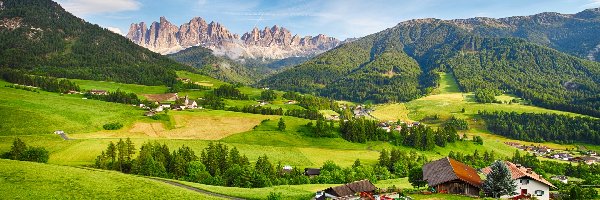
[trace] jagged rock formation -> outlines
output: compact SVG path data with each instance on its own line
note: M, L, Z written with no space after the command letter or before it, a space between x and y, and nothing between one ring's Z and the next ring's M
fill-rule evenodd
M320 34L314 37L310 36L302 37L298 35L294 35L288 30L282 27L274 26L270 28L266 27L262 30L255 28L251 31L243 34L241 38L236 34L231 33L227 28L220 24L215 22L208 23L200 17L196 17L179 27L167 21L165 17L161 17L159 22L154 22L148 27L144 22L131 24L127 37L135 43L156 52L163 54L167 54L174 53L193 46L202 46L211 49L217 55L224 55L234 59L255 59L259 58L270 59L281 59L291 57L310 57L338 46L342 42L337 39Z

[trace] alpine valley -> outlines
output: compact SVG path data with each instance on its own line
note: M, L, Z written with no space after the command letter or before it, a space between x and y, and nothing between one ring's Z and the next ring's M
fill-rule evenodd
M396 15L379 7L397 7L406 3L346 1L325 13L306 12L324 8L331 3L307 1L193 1L211 11L202 14L217 19L225 15L255 16L253 12L226 12L228 9L210 10L212 5L236 5L249 10L268 10L278 6L282 12L269 13L267 22L278 22L263 28L236 35L222 24L195 17L179 26L168 21L166 17L160 17L159 22L131 24L126 36L85 20L95 21L102 17L104 25L146 20L148 16L183 16L186 21L196 12L187 1L0 0L0 197L3 199L600 199L600 8L587 9L573 14L547 13L503 18L425 19L405 20L392 27L354 39L328 37L324 33L301 36L292 32L320 33L332 29L304 31L305 26L291 26L306 20L336 27L351 24L348 30L374 26L386 18L373 18L366 14L377 12ZM341 14L343 10L358 5L366 13ZM472 7L483 9L487 7L474 1ZM427 1L443 7L449 3ZM524 6L538 5L527 1L520 2ZM304 27L300 31L281 27ZM230 27L239 28L239 24L230 22ZM553 0L543 2L554 6ZM419 10L433 15L431 10Z

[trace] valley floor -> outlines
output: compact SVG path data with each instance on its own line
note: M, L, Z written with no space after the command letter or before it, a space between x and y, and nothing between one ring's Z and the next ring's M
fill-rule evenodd
M64 165L80 167L93 165L95 159L106 147L109 142L115 142L122 138L131 138L138 148L145 142L164 143L172 149L185 145L198 152L207 147L210 142L218 142L237 148L242 154L246 154L251 162L264 155L268 156L271 162L300 168L309 167L320 167L328 159L343 167L351 166L357 158L364 164L376 164L380 150L394 148L410 151L417 150L402 146L396 147L386 142L351 143L340 138L313 138L306 135L308 131L305 126L310 120L284 116L287 127L285 131L277 131L277 122L281 116L259 115L217 110L169 111L167 119L154 120L143 116L144 111L134 106L83 99L80 95L62 95L40 91L36 92L0 87L0 110L0 119L0 152L7 152L17 136L29 145L44 147L50 151L49 165L0 160L0 187L9 189L0 191L0 195L17 195L24 198L59 197L63 194L84 198L97 194L99 198L139 197L192 198L209 199L213 198L165 184L130 175L113 172L97 171L56 165ZM476 115L479 110L574 114L540 108L519 103L511 104L480 104L473 101L472 94L460 93L453 77L449 74L444 74L440 87L431 95L406 103L376 105L372 116L380 120L418 121L436 127L453 116L467 120L471 129L463 132L470 136L482 136L485 145L477 145L470 141L451 143L444 147L437 147L431 151L418 151L432 160L446 156L450 151L467 153L493 151L500 156L510 156L516 150L503 142L520 142L490 133ZM291 199L304 199L311 196L315 191L324 189L332 185L317 185L279 186L255 189L231 188L181 182L187 185L216 193L245 198L258 199L264 198L272 191L280 191ZM85 89L102 89L113 90L117 88L140 94L162 93L164 88L79 80ZM207 86L215 87L224 83L204 76L179 72L179 76L184 76ZM393 179L375 183L379 187L388 187L392 185L403 188L411 188L406 179ZM126 127L115 131L102 130L102 125L111 122L122 122ZM432 195L428 196L415 195L415 199L462 199L462 197ZM298 105L289 105L280 100L267 106L293 110ZM228 100L226 104L234 106L253 105L257 102L253 100L244 101ZM245 87L241 90L253 99L260 95L261 90ZM552 143L541 143L543 145L558 149L575 148L575 145L564 145ZM181 92L195 99L204 96L204 91ZM72 140L65 140L52 132L63 129ZM135 184L127 194L118 191ZM32 188L40 191L33 194L23 188ZM510 96L499 96L505 101L515 98ZM584 145L589 148L600 150L598 146ZM333 111L320 111L331 116ZM0 81L0 86L10 84Z

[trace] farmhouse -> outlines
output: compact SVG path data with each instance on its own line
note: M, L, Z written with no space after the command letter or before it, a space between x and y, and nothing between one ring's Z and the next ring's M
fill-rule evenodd
M82 93L74 90L70 90L65 93L67 94L80 94Z
M268 104L268 102L263 100L258 100L257 103L260 103L256 106L263 106Z
M305 168L304 173L306 176L313 177L320 175L320 169L316 168Z
M364 195L362 194L372 195L377 188L368 180L361 180L357 181L343 185L327 188L322 196L316 198L319 199L324 199L328 198L337 199L342 197L345 199L355 199L352 197L357 197L357 194Z
M187 78L177 78L178 81L183 81L181 82L187 83L191 82L191 79Z
M517 183L517 189L513 192L517 194L516 196L507 196L502 198L521 197L526 195L530 195L537 198L537 199L546 200L550 199L549 189L554 186L549 182L539 175L534 172L531 168L527 168L517 164L514 164L508 161L504 161L511 173L512 179ZM486 175L491 172L491 167L487 167L481 170Z
M552 176L551 179L554 180L559 181L565 184L569 183L568 182L568 177L563 175L555 175L557 176Z
M597 159L595 157L589 156L584 156L586 157L582 157L583 162L589 165L593 164L597 162Z
M94 95L108 95L108 92L105 90L99 90L94 89L90 90L90 93Z
M64 134L65 132L61 130L56 130L58 131L54 131L54 134Z
M148 111L147 113L146 111L144 115L146 116L150 116L150 117L155 115L157 113L153 111Z
M482 182L476 170L467 165L447 157L429 163L423 166L423 180L427 181L429 186L434 188L440 193L461 194L478 197Z

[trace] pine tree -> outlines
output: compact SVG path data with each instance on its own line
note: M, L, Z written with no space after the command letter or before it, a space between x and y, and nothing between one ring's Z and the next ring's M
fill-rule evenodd
M351 166L354 168L362 166L361 165L361 163L359 159L356 159L353 165Z
M280 119L278 123L278 130L280 131L284 131L286 129L286 125L283 118L280 118Z
M497 161L492 164L491 168L491 172L487 176L487 177L482 186L483 190L486 194L490 195L494 198L499 198L500 196L513 194L517 187L516 183L512 180L511 173L506 164L502 161Z

